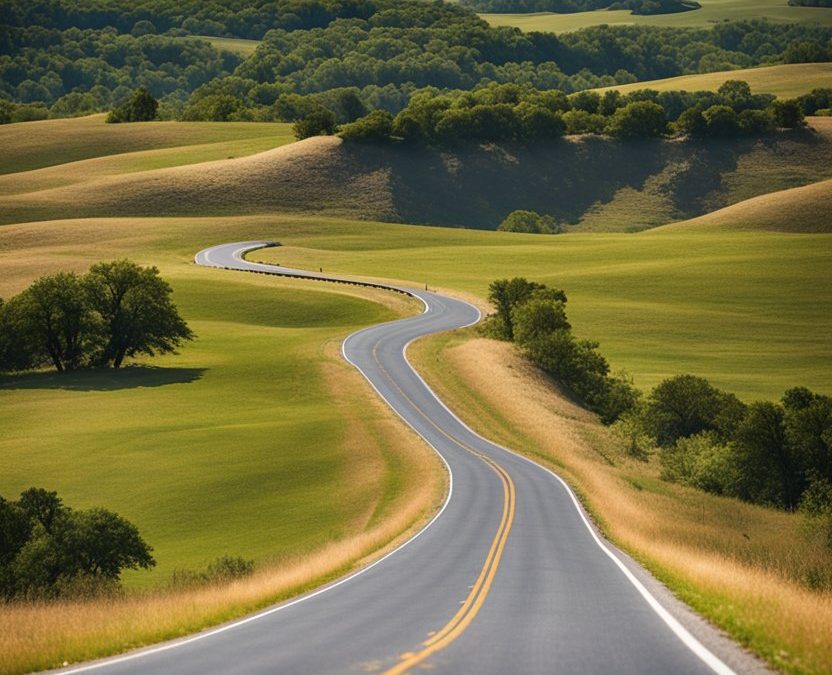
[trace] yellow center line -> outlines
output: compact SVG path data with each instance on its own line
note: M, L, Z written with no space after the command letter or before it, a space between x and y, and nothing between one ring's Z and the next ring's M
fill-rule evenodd
M422 644L423 649L417 652L404 654L400 663L386 671L383 675L401 675L420 663L433 654L447 647L464 632L476 616L484 603L496 574L513 521L515 512L516 494L514 483L509 474L497 463L466 443L456 438L438 426L399 386L380 362L376 344L372 351L374 360L383 373L398 391L428 423L449 440L484 461L498 476L503 487L504 501L500 523L477 580L460 608L447 624Z

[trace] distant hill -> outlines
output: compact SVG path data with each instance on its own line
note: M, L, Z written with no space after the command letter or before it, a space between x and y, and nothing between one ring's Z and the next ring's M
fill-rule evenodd
M832 179L805 186L766 194L718 210L693 219L659 228L655 231L663 231L671 229L733 229L812 233L832 233Z
M795 97L807 93L816 88L832 88L832 63L802 63L789 64L680 76L601 88L596 90L601 92L614 89L626 94L641 89L652 89L660 91L670 91L677 90L696 91L700 90L715 91L727 80L742 80L747 82L754 93L770 93L782 98Z
M332 137L317 137L246 157L99 178L74 185L0 198L3 222L65 217L131 215L213 215L285 211L321 213L367 219L487 229L494 229L510 211L522 208L548 213L577 230L633 231L691 218L759 195L832 178L832 118L814 118L814 130L802 130L759 139L743 139L691 142L654 140L625 143L598 137L586 137L533 146L461 146L448 150L348 143Z

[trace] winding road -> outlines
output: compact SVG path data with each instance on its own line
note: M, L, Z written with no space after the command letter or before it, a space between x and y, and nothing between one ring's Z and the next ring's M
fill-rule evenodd
M362 329L345 339L343 353L398 415L432 446L446 463L451 477L451 491L439 514L411 540L370 566L320 590L246 618L188 638L71 669L75 673L98 668L112 673L279 673L418 672L425 667L436 673L597 673L636 674L727 673L748 669L749 657L683 607L639 567L598 535L567 485L547 469L485 439L463 424L435 395L407 361L406 348L415 338L472 324L479 319L479 311L468 303L426 291L389 287L418 297L426 306L422 315ZM270 242L242 242L208 248L196 255L197 264L229 269L344 282L336 277L245 261L244 255Z

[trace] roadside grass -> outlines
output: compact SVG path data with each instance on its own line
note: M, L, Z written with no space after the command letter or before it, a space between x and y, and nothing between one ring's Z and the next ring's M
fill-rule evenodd
M526 31L567 32L598 25L626 25L706 28L725 21L764 19L776 22L790 22L832 25L832 12L825 8L799 7L789 6L785 0L701 0L701 9L679 13L641 16L632 14L629 10L600 10L567 14L547 13L519 14L479 14L493 26L514 26Z
M781 98L791 98L807 93L816 88L832 88L832 63L807 63L805 64L786 64L745 69L688 75L595 89L600 92L614 89L626 93L642 89L651 89L659 91L716 91L726 80L742 80L748 82L753 93L766 93L775 95Z
M105 124L105 113L83 117L19 123L0 126L0 147L4 148L0 160L0 174L28 171L45 167L99 157L146 150L218 143L229 143L273 138L276 146L285 143L291 125L280 123L224 122L171 122L163 121L122 124Z
M158 565L154 570L124 573L126 596L113 599L51 604L16 604L0 606L0 672L22 672L100 656L198 630L302 591L349 570L423 521L441 501L443 470L434 455L380 403L362 377L339 358L342 337L360 327L418 311L417 303L394 294L195 267L191 260L198 248L234 237L218 223L193 220L187 229L172 221L111 221L83 224L48 223L4 229L0 234L0 294L7 298L39 275L65 269L84 270L92 260L127 256L143 264L156 264L174 288L174 299L198 337L179 353L143 362L119 372L38 373L0 378L0 494L8 498L33 485L55 490L73 508L106 507L134 522L153 549ZM188 590L167 587L175 569L200 569L224 553L256 560L257 574L236 584Z
M832 623L832 554L819 539L808 538L802 531L799 516L723 498L659 480L658 461L641 462L625 455L612 435L586 412L562 397L548 379L520 357L510 344L478 338L473 330L425 338L411 347L409 357L437 392L472 428L550 467L570 482L607 536L642 563L684 601L779 669L795 673L827 673L832 656L829 628Z

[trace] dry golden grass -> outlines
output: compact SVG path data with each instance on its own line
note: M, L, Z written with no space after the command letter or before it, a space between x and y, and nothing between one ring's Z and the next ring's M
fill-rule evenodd
M779 668L792 672L827 673L832 662L832 592L812 590L813 581L832 582L832 556L821 544L804 536L797 516L722 498L659 480L656 462L640 462L623 454L612 437L590 414L561 397L549 380L520 357L510 344L481 339L437 337L416 344L411 357L440 395L476 429L551 466L574 486L601 527L612 540L639 559L687 603Z
M717 210L696 218L656 229L662 230L669 228L710 228L757 229L787 232L802 232L811 233L832 232L832 179L805 186L766 194Z

